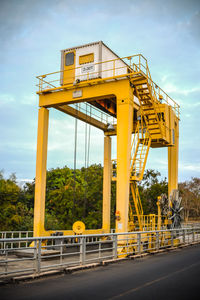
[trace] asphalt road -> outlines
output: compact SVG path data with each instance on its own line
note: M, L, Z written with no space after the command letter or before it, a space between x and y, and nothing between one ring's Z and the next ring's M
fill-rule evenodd
M128 299L147 300L152 299L167 300L188 299L186 300L200 299L200 245L177 250L172 252L154 255L140 259L120 262L97 268L58 276L40 279L30 282L25 282L17 284L11 284L0 287L0 299L14 299L27 300L32 299L42 300L82 299Z

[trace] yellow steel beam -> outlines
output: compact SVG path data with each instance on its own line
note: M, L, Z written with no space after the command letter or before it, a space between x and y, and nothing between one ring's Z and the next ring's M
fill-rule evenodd
M174 117L175 126L174 127L174 146L170 147L168 147L168 194L169 200L173 189L178 189L178 159L179 141L179 122L178 118Z
M62 232L64 236L65 235L74 235L74 231L72 230L47 230L43 229L40 235L41 236L46 237L50 236L54 233L58 232ZM101 234L108 233L103 229L89 229L91 230L86 230L82 233L85 234Z
M34 215L34 235L35 237L44 235L44 229L45 207L45 203L46 181L46 175L47 153L48 131L49 110L45 108L40 108L38 116L38 124L37 147L36 170L35 188L35 192Z
M104 123L97 120L92 117L81 112L67 105L64 105L60 106L55 106L56 109L72 116L93 126L94 126L104 131L106 131L107 127Z
M113 125L114 129L113 131L106 131L103 133L107 136L115 136L117 133L117 125L113 124L115 125ZM133 119L133 130L132 132L134 135L137 129L137 121L134 121ZM134 104L134 109L135 107L135 102Z
M67 104L81 102L92 101L96 99L111 98L112 98L123 90L124 86L129 86L130 84L128 79L123 79L119 81L106 82L103 84L96 85L92 86L87 86L79 88L78 87L71 89L63 90L55 92L51 92L42 94L39 95L39 106L49 107L57 105ZM124 97L127 97L126 92L127 89L125 89L123 95L124 93ZM81 92L79 97L77 97L77 91Z
M131 136L133 128L133 95L129 89L129 95L126 99L123 96L125 89L117 98L117 190L116 209L120 217L116 219L116 232L128 232L128 219L129 197L130 168L131 148Z
M133 187L133 183L131 183L130 186L131 186L131 190L133 199L136 212L138 220L139 226L140 231L142 231L143 227L142 224L141 215L143 215L143 208L141 212L140 211L140 204L137 198L137 191L139 195L139 192L137 190L137 186L135 183Z
M105 136L104 139L104 160L103 179L103 226L102 226L105 231L106 232L110 232L110 210L111 204L110 200L111 196L111 139L109 136Z

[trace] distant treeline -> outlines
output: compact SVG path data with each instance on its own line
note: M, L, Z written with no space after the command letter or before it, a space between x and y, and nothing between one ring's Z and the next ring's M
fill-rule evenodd
M87 168L82 168L75 171L67 167L52 169L47 172L46 195L46 202L45 225L45 229L71 229L74 221L81 220L86 224L86 228L90 229L95 228L101 228L102 216L102 205L103 169L101 165L94 164ZM0 231L7 230L7 231L20 230L33 230L33 216L34 200L35 180L31 183L27 183L22 187L18 187L16 175L12 174L9 179L5 179L2 172L0 172ZM158 196L163 193L167 193L167 183L166 179L159 180L160 173L154 170L146 170L143 180L139 184L139 189L144 212L145 214L152 213L157 213L156 201ZM179 184L180 193L183 199L182 204L184 207L184 219L200 217L200 178L192 178L190 181ZM116 183L112 181L111 196L111 227L114 228L115 220L115 215Z

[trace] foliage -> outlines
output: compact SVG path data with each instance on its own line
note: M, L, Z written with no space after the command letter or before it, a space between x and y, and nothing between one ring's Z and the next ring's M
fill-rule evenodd
M71 229L74 222L78 220L83 221L88 229L97 228L101 228L102 224L103 172L103 166L94 164L87 168L77 169L75 172L66 166L63 168L58 168L47 171L46 190L45 228L58 230L65 229ZM33 214L34 200L35 180L31 183L27 183L22 187L18 187L15 174L11 174L10 179L5 179L2 172L0 172L0 231L6 230L10 231L17 230L33 230ZM167 183L166 178L160 180L160 173L154 170L147 170L142 181L138 185L143 208L145 214L153 213L157 213L157 208L156 204L158 196L163 193L167 193ZM179 187L183 202L185 217L198 218L200 213L200 178L192 178L191 181L180 183ZM115 216L116 206L115 202L116 196L116 182L112 182L111 187L111 228L115 228Z
M186 181L179 184L179 187L180 195L182 198L182 205L184 208L184 218L186 222L188 221L189 217L193 219L198 219L200 215L200 178L193 177L190 181Z
M151 169L147 170L146 170L144 174L143 179L139 185L139 189L141 200L143 206L144 214L148 214L151 213L157 214L157 206L156 204L158 196L162 194L168 194L168 184L165 178L159 181L159 177L161 176L160 172Z
M9 231L14 230L32 230L33 210L29 209L24 201L23 193L19 186L18 186L16 182L16 177L13 173L8 180L3 178L3 174L1 171L0 176L0 230L5 230Z

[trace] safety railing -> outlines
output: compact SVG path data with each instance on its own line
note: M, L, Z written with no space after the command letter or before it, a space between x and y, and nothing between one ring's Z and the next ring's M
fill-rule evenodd
M110 124L115 125L116 125L117 121L118 120L114 117L99 109L95 107L89 103L85 102L83 102L79 103L69 104L69 106L76 110L77 114L77 116L79 112L83 113L87 116L88 120L91 118L93 118L97 120L106 125Z
M7 247L6 246L5 244L1 242L3 239L7 239L9 238L13 239L18 238L24 238L33 237L33 231L0 231L0 247L1 250ZM21 245L20 242L19 242L18 246L20 249ZM28 246L28 244L26 241L26 246ZM13 247L13 244L11 244L11 247Z
M133 226L134 230L140 230L140 228L139 224L143 225L142 226L142 230L144 231L161 230L159 229L165 230L166 228L165 222L167 219L167 217L161 216L155 214L151 214L145 215L144 214L140 215L132 214L132 216L131 221L132 221L134 225Z
M24 238L33 237L33 231L0 231L0 239L9 238Z
M0 278L6 278L30 274L40 274L52 270L64 270L72 266L78 266L93 263L97 263L108 260L112 260L131 255L136 255L153 251L157 251L161 249L190 244L200 241L200 227L195 228L184 228L169 230L131 232L125 233L115 233L94 235L68 236L57 236L34 238L3 238L0 242L1 248L3 244L5 247L0 249ZM19 243L22 246L18 247Z
M152 90L152 92L159 102L166 103L172 107L178 118L180 113L179 110L179 105L152 80L150 74L148 65L147 60L144 56L140 54L135 55L98 62L92 64L92 68L90 68L92 71L87 72L85 68L83 72L83 66L74 67L70 69L64 70L59 71L37 76L38 82L37 86L39 93L66 89L73 87L73 86L80 87L83 85L89 85L107 81L128 78L132 78L138 76L142 76L147 77L148 83Z
M149 150L151 143L151 137L147 128L144 128L142 124L139 121L134 135L133 136L132 144L131 149L131 159L130 176L132 180L142 180L145 167Z

